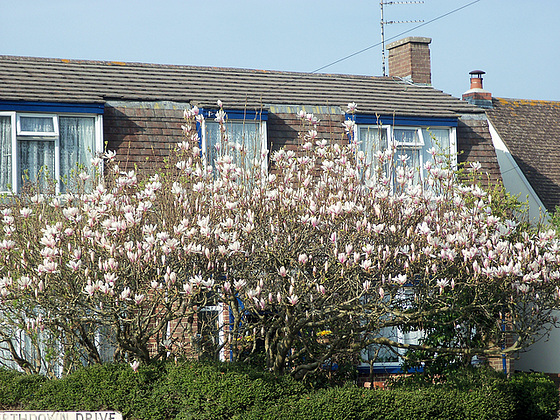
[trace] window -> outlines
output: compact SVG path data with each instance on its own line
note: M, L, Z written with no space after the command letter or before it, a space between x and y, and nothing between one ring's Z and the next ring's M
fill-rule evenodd
M58 136L58 125L56 116L25 114L17 114L17 132L18 136Z
M428 176L424 166L426 162L433 160L429 152L433 147L437 151L437 155L441 157L444 163L456 168L456 130L451 120L449 126L438 127L424 126L403 126L379 123L373 124L357 124L355 135L359 143L359 150L365 153L367 163L373 162L377 153L387 150L391 144L395 149L395 162L399 166L400 158L404 156L409 167L415 168L414 183L419 183ZM389 169L389 163L386 163L384 170L386 173ZM425 120L426 125L430 122Z
M402 361L402 357L407 349L399 348L394 349L383 346L375 345L371 345L362 351L361 356L363 362L366 363L373 361L375 366L385 370L392 369L398 369ZM379 334L380 337L384 337L396 342L406 344L420 344L420 340L422 337L422 331L413 331L405 333L400 329L393 327L388 327L383 329Z
M56 186L57 192L64 192L66 188L66 183L73 170L83 167L89 167L91 160L97 152L102 151L102 116L95 114L81 114L77 115L0 112L0 192L19 192L25 179L31 182L38 182L40 186L44 187L48 180L56 180Z
M220 361L225 361L225 354L224 345L225 343L224 304L218 302L214 304L202 307L198 315L197 323L198 337L200 341L201 351L203 358L214 360L216 353Z
M222 133L218 122L214 121L215 111L210 111L204 112L206 118L201 127L202 150L207 164L215 167L214 162L221 156L227 154L233 157L235 163L249 171L256 169L267 171L267 161L262 155L267 149L266 123L267 117L267 112L226 111L227 119L225 123L226 131Z
M374 367L380 371L390 372L394 373L400 371L400 366L403 360L402 355L403 357L407 350L403 348L392 348L385 346L376 344L372 344L361 351L362 366L373 364ZM424 333L420 330L415 330L404 332L400 328L391 326L381 327L378 332L370 334L367 338L376 338L383 337L398 343L405 344L419 345ZM398 311L409 309L415 300L415 296L414 292L411 288L407 287L398 291L391 301L391 307L393 304ZM388 314L382 318L386 321L391 320L390 315Z

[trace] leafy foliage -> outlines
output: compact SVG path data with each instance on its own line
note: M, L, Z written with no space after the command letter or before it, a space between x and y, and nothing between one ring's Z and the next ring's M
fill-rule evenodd
M238 364L224 364L189 362L174 364L170 363L141 367L134 373L127 364L106 364L80 369L63 379L52 379L47 381L43 378L1 371L0 406L5 409L84 410L116 410L122 412L126 419L158 420L173 419L348 419L446 419L454 418L480 420L553 419L558 408L557 391L551 381L540 375L515 376L511 379L486 371L459 372L445 382L436 384L420 383L407 378L388 390L370 390L349 385L312 390L289 376L277 376ZM24 389L22 379L29 387Z

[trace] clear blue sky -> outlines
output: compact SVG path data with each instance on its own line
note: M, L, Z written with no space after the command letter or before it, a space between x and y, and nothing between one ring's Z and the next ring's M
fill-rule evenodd
M382 75L380 40L380 13L379 0L169 0L3 0L0 30L0 54L77 59L124 61L310 72L371 46L369 50L334 65L325 68L320 72L374 75ZM514 98L560 100L560 0L481 0L457 12L402 35L421 23L386 25L386 39L396 40L406 36L423 36L432 38L432 82L435 87L458 97L469 88L469 70L480 69L486 71L484 87L496 96ZM385 20L420 20L429 21L472 2L474 0L425 0L423 4L385 5Z

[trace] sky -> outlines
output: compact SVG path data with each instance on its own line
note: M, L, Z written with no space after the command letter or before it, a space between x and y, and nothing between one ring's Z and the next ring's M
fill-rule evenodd
M2 0L2 23L0 27L0 55L7 55L243 68L270 70L352 74L382 76L380 13L380 0L65 0ZM385 24L386 43L410 36L431 37L432 85L438 89L458 97L469 88L469 71L485 70L484 87L497 97L560 101L560 0L424 0L423 4L385 4L384 17L386 21L424 20L417 23Z

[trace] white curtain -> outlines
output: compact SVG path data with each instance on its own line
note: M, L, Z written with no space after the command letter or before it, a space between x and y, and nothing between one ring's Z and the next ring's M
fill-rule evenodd
M206 124L206 141L207 145L206 149L207 163L213 166L216 159L220 156L226 154L233 156L235 164L250 171L255 158L260 159L261 148L260 123L256 122L230 121L226 122L226 128L227 142L222 142L221 140L219 123L208 121ZM236 146L241 145L243 150ZM219 144L219 150L215 147Z
M53 179L55 172L55 164L54 160L55 148L55 141L54 140L22 140L18 141L19 155L19 171L20 175L25 182L37 183L42 188L46 187L47 183L47 179Z
M42 117L24 116L19 117L20 123L20 130L23 132L48 133L55 133L54 122L53 117Z
M11 174L12 170L12 154L11 121L11 117L7 116L0 116L0 191L8 191L8 186L12 184Z
M359 128L359 141L361 142L359 145L359 150L364 152L366 156L366 162L370 163L374 160L374 156L377 152L387 150L387 130L378 126L366 126Z
M434 147L438 153L440 155L444 157L444 161L448 161L451 156L450 141L450 129L423 129L423 136L425 145L423 148L423 154L424 162L431 161L433 160L432 156L427 151Z
M91 160L95 155L96 150L95 145L95 122L94 118L88 117L59 117L60 143L60 173L62 180L61 191L64 191L64 185L67 178L71 178L72 172L91 167Z

